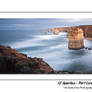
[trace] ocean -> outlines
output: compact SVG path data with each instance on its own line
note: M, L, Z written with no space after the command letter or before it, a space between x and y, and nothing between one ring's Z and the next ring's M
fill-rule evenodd
M54 70L59 70L64 71L62 70L70 71L79 72L83 73L92 72L92 50L81 49L79 50L72 50L68 49L68 39L67 34L66 32L62 32L58 35L55 35L52 33L45 34L45 31L49 28L59 27L68 26L80 25L86 22L75 21L71 22L66 22L66 18L64 22L64 19L48 19L44 18L46 19L0 19L0 45L9 46L10 46L15 49L16 49L21 53L27 54L28 56L32 57L36 57L43 58L43 60L49 64ZM86 40L86 39L84 40L86 48L87 47L92 47L92 41Z

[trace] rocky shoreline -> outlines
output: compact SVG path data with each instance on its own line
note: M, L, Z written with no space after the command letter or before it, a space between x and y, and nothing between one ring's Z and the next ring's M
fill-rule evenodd
M11 47L8 46L8 47L0 45L0 74L83 74L79 71L73 72L72 70L72 72L65 70L61 71L63 70L57 71L52 68L41 58L36 57L32 58L33 57L28 57L26 54L20 53L16 50L11 48ZM88 72L90 73L86 73L88 74L92 74L92 72Z
M16 50L11 48L11 47L0 46L0 74L27 74L25 73L30 74L47 74L51 72L55 72L54 71L45 61L44 62L42 58L36 58L38 57L31 58L33 57L28 57L28 56L22 53L20 53Z

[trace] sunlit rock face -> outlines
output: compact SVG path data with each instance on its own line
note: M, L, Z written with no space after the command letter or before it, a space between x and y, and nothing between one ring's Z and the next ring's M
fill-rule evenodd
M53 33L56 35L58 35L60 31L56 28L54 28Z
M76 27L74 28L79 28L83 30L84 36L85 37L92 38L92 25L81 25L77 26L72 26L72 28ZM52 32L56 35L57 35L61 32L67 32L71 31L71 27L58 27L56 28L50 29L49 27L49 29L45 31L45 33Z
M71 49L80 49L84 47L84 41L83 30L79 28L75 27L71 27L71 29L68 33L68 41L69 39L68 44L68 48Z

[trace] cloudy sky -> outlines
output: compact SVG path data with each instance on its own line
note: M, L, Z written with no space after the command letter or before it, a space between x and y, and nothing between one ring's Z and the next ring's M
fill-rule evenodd
M86 25L92 25L92 18L84 18L86 19L78 18L70 18L72 19L66 18L60 18L62 19L58 18L53 18L55 19L49 18L37 18L33 19L0 19L0 30L8 30L6 29L11 30L26 30L24 29L29 30L33 28L39 28L37 27L42 28L44 29L45 28L62 27L67 26L71 26Z

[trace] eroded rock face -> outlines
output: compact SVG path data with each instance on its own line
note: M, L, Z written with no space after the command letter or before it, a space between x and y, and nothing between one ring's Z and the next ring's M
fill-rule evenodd
M52 32L53 32L53 34L57 35L61 32L66 32L70 31L70 27L59 27L57 28L49 29L45 31L45 33Z
M74 27L79 28L83 30L84 36L85 37L92 38L92 25L80 25L78 26L71 26ZM49 29L49 30L45 32L49 33L47 32L52 32L57 35L58 34L61 32L67 32L71 31L71 27L59 27L57 28Z
M71 49L79 49L84 48L84 42L83 38L84 38L83 34L83 30L79 28L73 27L71 27L71 31L68 32L68 40L69 40L68 44L68 48Z
M54 28L53 33L56 35L58 35L60 31L56 28Z
M54 31L57 31L58 30L58 32L66 32L70 31L70 27L58 27L58 28L54 28L53 32ZM58 29L56 30L54 29Z
M9 74L16 73L21 73L25 74L23 73L38 74L42 74L40 73L46 74L54 71L53 70L45 61L42 60L44 59L40 58L34 57L36 58L27 57L27 55L20 53L16 50L14 49L9 48L11 47L0 46L0 73L11 73Z
M92 26L87 26L85 29L85 37L87 37L92 38Z

